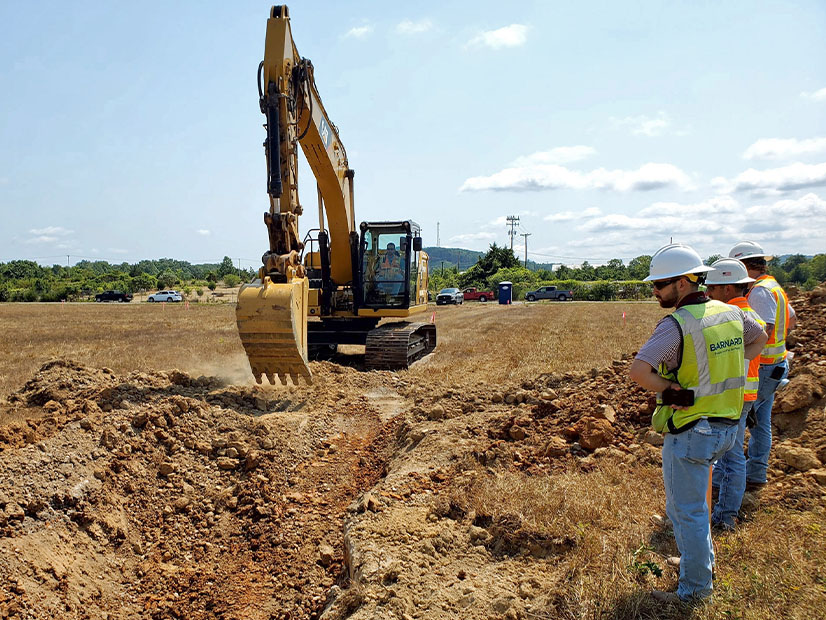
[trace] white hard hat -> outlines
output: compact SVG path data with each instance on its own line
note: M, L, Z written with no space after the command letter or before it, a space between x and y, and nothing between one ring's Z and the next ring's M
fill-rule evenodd
M659 249L654 255L651 260L649 276L643 280L650 281L662 280L681 276L708 272L712 269L705 265L697 252L688 245L680 244L669 244Z
M744 264L739 260L731 258L725 258L716 261L711 265L712 269L707 275L706 280L706 285L746 284L756 280L748 276L748 272Z
M733 246L729 253L729 257L740 260L744 260L752 258L764 258L769 261L774 257L765 253L763 249L758 243L751 241L743 241Z

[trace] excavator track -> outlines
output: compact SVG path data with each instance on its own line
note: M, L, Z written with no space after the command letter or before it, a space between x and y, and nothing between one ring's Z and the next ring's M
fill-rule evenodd
M365 351L365 368L369 370L378 369L388 369L395 370L408 368L413 362L433 351L436 346L436 325L429 323L393 323L381 326L370 331L367 336Z

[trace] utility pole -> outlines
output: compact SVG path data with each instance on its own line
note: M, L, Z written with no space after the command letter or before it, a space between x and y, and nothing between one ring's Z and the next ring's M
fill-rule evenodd
M528 256L527 249L527 237L531 235L531 233L522 233L521 236L523 236L525 241L525 268L527 269Z
M513 247L515 232L515 227L519 222L519 216L506 216L506 220L507 224L509 224L511 228L509 232L510 240L510 248L512 252Z
M70 264L69 266L70 259L70 255L67 255L67 268L69 268Z
M238 264L238 275L240 279L241 277L241 268L240 263L241 259L239 258L237 258Z
M439 247L440 247L440 222L437 221L437 241L436 246Z

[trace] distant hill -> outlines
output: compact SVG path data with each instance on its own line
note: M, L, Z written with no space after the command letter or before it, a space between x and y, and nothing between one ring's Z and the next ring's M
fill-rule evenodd
M788 259L793 256L797 256L794 254L785 254L783 255L779 255L776 257L779 262L781 265L785 263L787 259ZM803 255L807 260L811 260L813 257L813 255Z
M477 262L479 258L486 253L459 248L453 248L437 247L433 247L425 247L424 250L430 257L430 269L441 268L443 263L446 268L450 266L459 266L459 271L463 271Z
M478 259L487 252L483 252L457 248L433 247L425 247L424 250L430 257L430 269L441 268L443 260L445 267L459 265L459 271L463 271L476 263ZM541 269L552 270L553 267L558 267L560 263L537 263L528 259L528 269L535 271ZM522 260L517 253L517 257L522 263Z

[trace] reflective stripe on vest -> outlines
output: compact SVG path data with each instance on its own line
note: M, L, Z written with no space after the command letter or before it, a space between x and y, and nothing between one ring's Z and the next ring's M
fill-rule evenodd
M769 335L769 339L762 352L760 359L760 364L773 364L786 360L786 351L785 342L789 315L787 295L778 282L771 276L764 274L757 279L754 285L766 288L770 291L776 302L776 312L773 332Z
M759 384L759 379L760 355L751 360L746 360L747 364L747 372L744 396L744 401L749 402L756 401ZM748 304L746 297L739 297L730 300L728 303L738 307L746 314L752 317L761 327L765 329L766 324L758 314Z
M678 309L671 316L677 323L682 335L680 364L675 373L661 366L659 374L667 379L678 382L683 389L694 390L694 405L685 410L675 410L668 406L658 405L652 417L652 423L656 431L664 432L670 419L676 429L702 417L720 417L739 420L742 408L746 378L745 374L743 334L743 315L740 309L712 300L705 303L689 305Z

